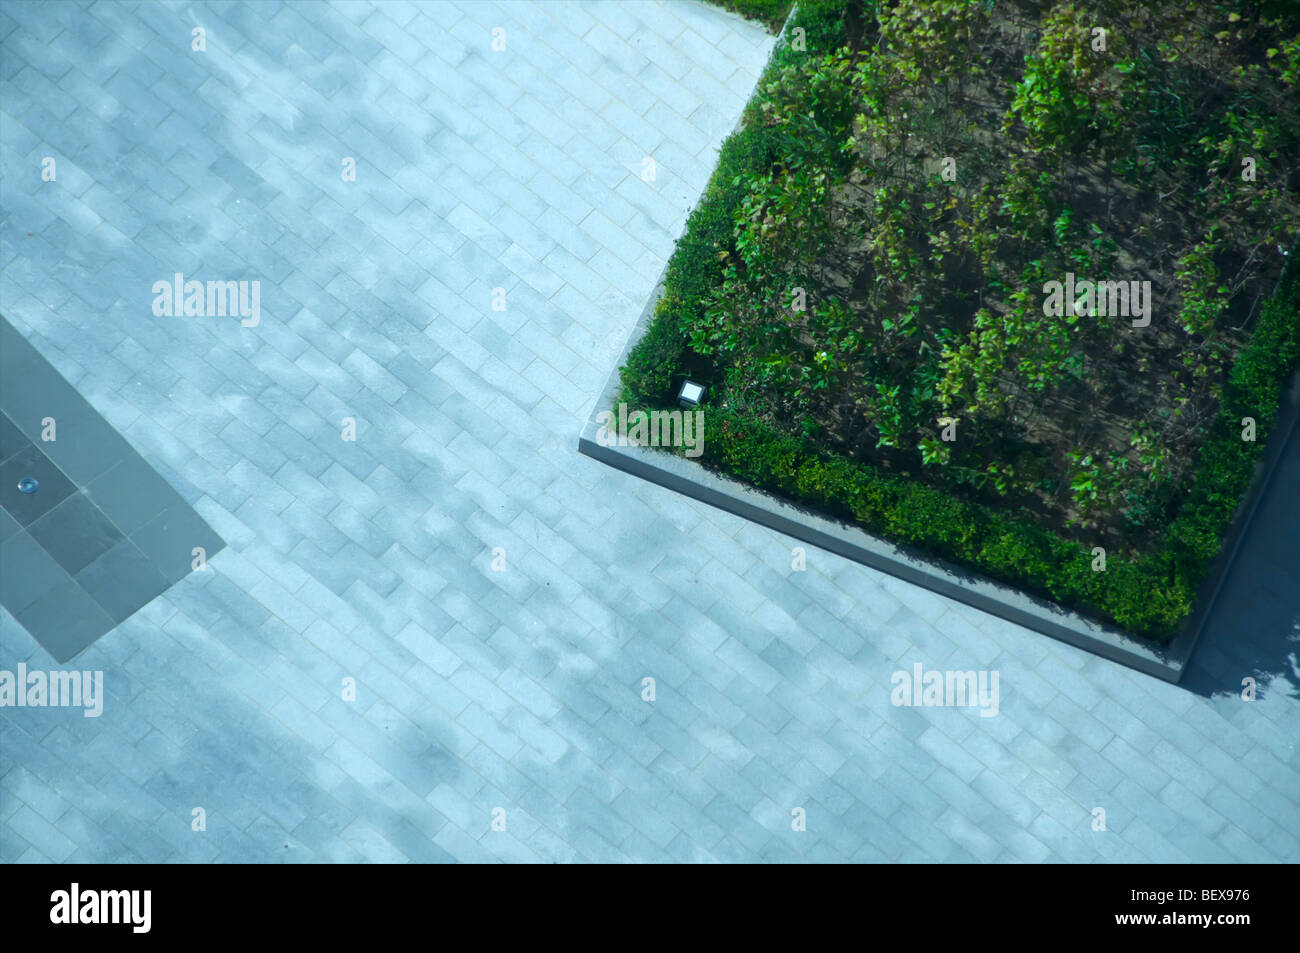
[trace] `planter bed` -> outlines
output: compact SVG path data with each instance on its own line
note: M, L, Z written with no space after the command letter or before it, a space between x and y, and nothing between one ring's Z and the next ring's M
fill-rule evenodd
M598 408L671 409L683 379L705 383L703 456L599 444L595 417L584 432L582 451L1030 626L1176 680L1296 412L1284 395L1300 354L1300 275L1286 265L1300 221L1299 15L1269 6L1240 13L1228 3L1193 13L1150 12L1100 0L1053 7L914 0L886 5L806 3L794 11L739 129L724 145L718 167ZM1110 293L1060 308L1075 280L1109 283Z

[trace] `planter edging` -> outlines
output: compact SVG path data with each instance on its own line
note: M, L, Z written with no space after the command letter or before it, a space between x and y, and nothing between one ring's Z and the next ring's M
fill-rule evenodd
M673 453L639 445L605 446L598 441L597 413L612 408L621 393L620 369L648 326L664 288L662 273L579 436L578 452L610 466L950 598L1171 683L1180 682L1264 492L1300 416L1300 371L1293 374L1278 411L1275 427L1248 491L1182 629L1165 645L1142 639L1121 630L951 563L910 551L846 522L825 517L808 508L710 470Z
M1007 620L1166 681L1178 683L1203 632L1259 504L1300 418L1300 368L1293 372L1282 397L1271 437L1256 467L1251 484L1223 538L1220 549L1179 632L1165 644L1147 640L987 577L973 570L896 545L847 522L826 517L809 508L695 464L675 454L639 445L605 446L598 441L597 413L613 408L621 392L620 370L653 319L655 307L663 294L667 262L648 301L631 332L579 437L578 452L615 468ZM798 8L793 5L776 42L781 44ZM739 130L744 120L743 111L732 132ZM1291 250L1300 249L1300 239Z

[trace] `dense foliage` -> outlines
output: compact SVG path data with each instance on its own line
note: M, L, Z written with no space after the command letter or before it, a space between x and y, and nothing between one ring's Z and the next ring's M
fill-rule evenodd
M708 0L716 5L740 14L744 17L764 23L771 32L778 33L793 5L793 0Z
M654 322L623 368L624 399L640 406L665 406L683 373L711 383L705 462L857 522L879 533L1159 637L1175 631L1247 486L1285 378L1299 357L1296 279L1269 300L1299 225L1300 13L1292 6L1247 1L1146 6L1098 0L1054 4L913 0L873 4L808 2L795 15L804 43L779 46L671 260ZM1048 313L1042 288L1070 273L1091 279L1149 280L1150 325L1112 314ZM1110 553L1106 572L1092 572L1090 550L1100 543ZM1259 422L1256 443L1241 440L1242 417Z

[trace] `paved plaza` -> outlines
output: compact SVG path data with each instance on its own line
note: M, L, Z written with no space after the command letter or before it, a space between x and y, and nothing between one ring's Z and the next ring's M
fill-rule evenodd
M776 41L758 26L699 2L143 3L7 2L0 11L0 311L224 541L226 547L62 667L104 671L103 715L64 708L0 708L0 862L533 861L1300 861L1300 501L1300 437L1294 438L1183 685L1171 686L814 548L792 572L793 540L600 465L577 453L577 437ZM1000 711L891 705L892 673L924 669L998 671ZM261 316L156 316L154 282L259 280ZM8 611L0 611L0 670L60 668ZM1257 700L1240 698L1245 677L1258 679Z

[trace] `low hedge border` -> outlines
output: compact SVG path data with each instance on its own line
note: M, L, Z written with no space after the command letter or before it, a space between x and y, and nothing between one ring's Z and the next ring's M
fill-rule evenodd
M1047 597L1069 608L1097 614L1140 636L1164 642L1176 635L1193 609L1197 593L1246 494L1275 423L1286 380L1300 358L1300 275L1291 267L1280 288L1264 308L1255 333L1230 374L1220 411L1203 448L1195 480L1159 551L1132 561L1110 558L1103 572L1092 571L1092 549L981 505L957 500L943 492L844 458L818 452L808 442L777 433L725 409L706 407L707 432L701 463L834 516L852 520L870 532ZM1256 442L1243 442L1241 420L1247 416L1256 420Z
M771 130L748 121L760 100L757 92L746 108L739 127L722 145L716 167L669 260L664 279L664 292L655 309L654 318L641 340L628 355L620 376L625 401L634 406L653 406L661 402L660 395L669 389L673 375L680 369L687 340L684 317L701 315L705 298L722 283L723 267L716 252L730 244L735 210L745 194L737 177L770 167L776 154L776 141ZM791 12L778 44L758 83L759 89L798 54L782 41L791 28L803 27L808 51L835 49L846 40L845 17L848 6L863 7L859 0L804 0Z
M621 470L974 607L1169 682L1180 681L1258 503L1300 417L1300 371L1293 375L1288 389L1275 391L1278 406L1263 459L1236 469L1238 478L1254 478L1195 601L1196 608L1173 638L1164 643L1138 638L1123 630L958 565L868 533L860 525L836 519L673 453L644 446L607 446L600 440L598 412L614 405L620 394L619 371L614 369L579 439L578 452ZM623 358L654 320L655 306L665 291L662 279L631 335ZM713 409L707 411L704 447L707 458L716 427ZM1203 491L1207 499L1215 493L1208 484ZM1297 294L1296 282L1290 285L1291 294Z
M710 427L701 463L858 525L936 558L951 561L1074 609L1093 614L1147 639L1167 643L1184 630L1205 600L1197 596L1217 573L1211 572L1247 493L1274 424L1287 377L1300 359L1300 276L1289 266L1224 387L1221 409L1205 443L1191 488L1159 551L1133 561L1110 559L1104 572L1093 572L1091 549L980 505L963 502L932 488L884 473L868 465L821 453L802 440L775 433L722 408L706 407ZM682 368L687 339L684 328L722 277L717 251L729 242L733 212L743 196L736 177L770 164L775 144L766 128L744 122L722 147L717 168L670 259L644 335L626 356L616 400L641 409L662 408L673 377ZM844 41L845 3L804 0L786 23L806 29L809 50L825 49ZM780 42L759 85L795 55ZM1258 438L1253 445L1240 440L1242 417L1255 418ZM757 93L746 110L746 119L759 100Z
M789 14L794 0L707 0L713 5L738 14L750 20L761 22L771 33L778 33Z

